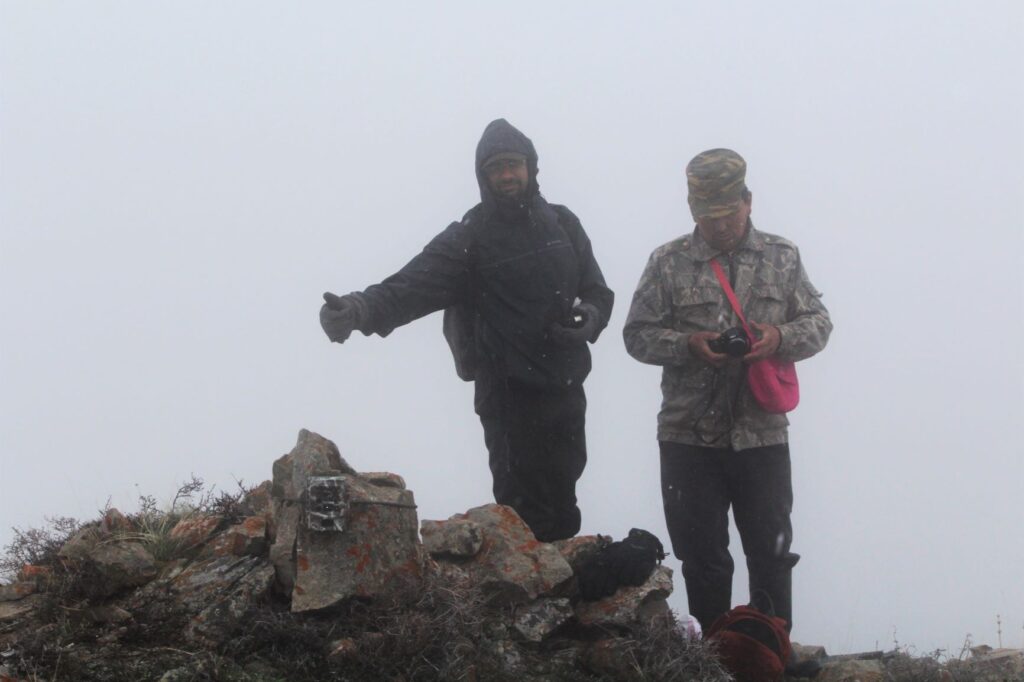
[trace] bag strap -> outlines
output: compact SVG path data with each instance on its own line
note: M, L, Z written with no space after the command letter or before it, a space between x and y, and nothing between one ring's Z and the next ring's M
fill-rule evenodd
M710 259L710 265L716 276L733 309L737 315L749 339L753 340L755 338L751 333L739 303L731 286L720 264L714 259Z

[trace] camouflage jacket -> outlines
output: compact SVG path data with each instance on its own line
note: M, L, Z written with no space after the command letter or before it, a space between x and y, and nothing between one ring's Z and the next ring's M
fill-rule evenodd
M748 322L773 323L782 335L777 357L795 361L810 357L824 348L832 328L829 314L803 268L796 246L783 238L756 230L751 224L746 240L730 254L716 253L696 232L665 244L653 252L636 289L623 333L627 351L640 362L663 366L662 384L663 400L658 419L658 440L738 450L788 442L786 415L765 413L755 402L746 383L746 366L737 361L718 369L689 354L688 334L698 331L721 331L740 324L708 262L717 257L728 276Z

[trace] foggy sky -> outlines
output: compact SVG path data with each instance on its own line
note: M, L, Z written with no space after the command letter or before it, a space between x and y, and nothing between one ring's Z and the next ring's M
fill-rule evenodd
M725 145L745 155L757 227L793 239L836 324L825 352L799 365L803 402L790 418L795 501L794 639L837 653L903 645L958 650L966 635L995 646L998 613L1005 646L1024 646L1024 450L1020 442L1024 395L1021 197L1024 189L1024 6L1017 2L713 3L541 3L382 3L16 2L0 1L0 545L51 515L93 518L106 503L134 512L139 493L167 500L192 472L224 490L270 478L272 460L290 450L301 427L333 439L354 468L399 472L416 495L421 519L443 518L492 500L481 427L472 411L472 386L457 379L437 314L381 338L356 334L343 346L328 343L317 321L321 292L359 290L397 270L437 233L478 201L472 152L487 121L505 116L537 144L542 193L579 214L617 301L610 325L594 348L594 370L587 382L589 463L579 487L584 533L624 534L645 527L668 541L660 506L656 428L660 371L626 355L620 334L633 290L651 250L691 229L682 167L697 151ZM735 604L747 599L738 537ZM675 558L675 609L686 612L684 590Z

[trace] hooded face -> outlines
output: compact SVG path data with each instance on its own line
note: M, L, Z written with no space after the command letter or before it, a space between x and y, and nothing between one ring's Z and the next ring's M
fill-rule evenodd
M476 151L476 173L483 203L491 210L499 205L519 204L529 200L538 193L537 174L537 155L531 140L504 119L498 119L488 124L478 144Z
M524 155L513 153L497 154L484 163L483 169L490 190L496 198L507 200L520 200L525 196L529 183L529 176L526 159Z

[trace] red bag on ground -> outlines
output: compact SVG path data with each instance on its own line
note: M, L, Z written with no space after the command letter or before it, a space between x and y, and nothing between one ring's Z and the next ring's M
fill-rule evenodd
M748 384L755 400L762 409L770 413L785 413L794 409L799 404L799 386L794 362L769 357L750 364L748 368L747 377ZM711 259L710 264L718 279L730 303L740 320L749 339L754 339L737 299L719 263Z
M714 621L705 635L706 639L714 642L723 664L738 682L776 682L782 678L785 667L791 655L791 645L784 620L764 613L750 606L737 606Z

